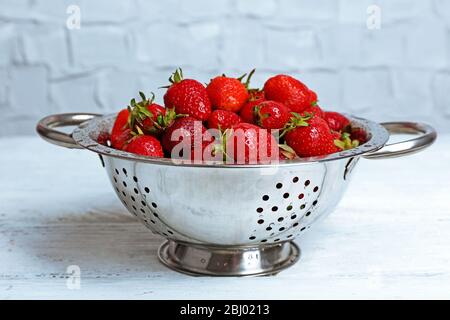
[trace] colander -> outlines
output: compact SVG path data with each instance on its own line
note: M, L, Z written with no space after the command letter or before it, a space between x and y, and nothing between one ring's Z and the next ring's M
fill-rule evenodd
M72 114L49 115L38 123L37 130L41 137L52 143L69 148L85 148L98 154L117 195L128 211L151 230L167 239L161 246L158 253L161 262L174 270L192 275L239 276L275 274L297 262L300 256L300 250L293 240L306 232L317 221L333 211L346 189L352 175L353 169L361 157L368 159L381 159L406 155L416 152L432 144L436 138L436 131L427 124L405 122L377 123L348 115L353 124L366 130L369 140L359 147L326 156L286 161L281 161L277 164L252 164L248 165L196 163L175 163L171 160L145 157L113 149L97 142L99 137L110 132L116 115ZM416 134L412 139L387 145L389 134ZM77 126L71 134L57 131L54 127Z

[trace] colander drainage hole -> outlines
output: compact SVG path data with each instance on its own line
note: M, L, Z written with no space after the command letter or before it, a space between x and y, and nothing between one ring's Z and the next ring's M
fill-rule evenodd
M135 212L137 210L136 206L133 205L132 207Z
M276 186L277 189L281 189L283 185L281 184L283 183L277 183Z
M319 189L318 185L317 187L316 185L313 190L313 192L317 192Z
M301 211L302 210L307 206L304 204L302 204L300 207Z
M283 217L279 217L278 220L278 222L281 222L285 219Z
M122 168L122 170L125 175L126 177L127 175L127 170L124 168Z
M311 211L308 211L305 216L309 216L311 213Z
M173 235L173 232L169 230L167 232L172 235Z
M152 203L153 208L157 208L157 204L153 202Z
M116 184L118 182L116 177L113 177L113 178Z
M304 194L302 193L300 194L299 194L298 198L301 199L305 198L304 197Z
M278 238L273 241L276 242L280 241L280 239L279 239Z
M279 230L280 232L286 230L284 229L286 228L283 227L279 228Z
M316 205L318 201L316 199L312 204L314 207Z
M126 195L125 191L122 191L123 196L126 197Z
M150 221L154 224L156 224L156 222L155 221L151 219Z
M119 174L119 172L117 168L116 167L115 171L118 176Z
M157 218L158 218L158 214L154 212L153 211L153 215Z
M297 222L293 224L293 227L296 227L300 224Z
M284 193L283 196L283 198L286 198L284 199L289 198L289 193Z
M139 210L144 214L145 214L145 210L142 208Z
M305 186L306 187L310 185L310 180L306 180L304 184Z
M265 195L262 197L263 201L268 201L269 200L269 196L267 195Z
M268 240L264 239L259 242L263 243L268 242L266 241Z
M144 206L146 206L146 202L145 201L141 201L141 204Z
M146 193L149 193L150 191L148 187L145 187L144 190Z
M263 221L265 220L261 219L257 221L258 224L262 224L265 222Z
M123 182L123 186L126 187L127 187L127 183L124 181Z
M298 215L294 214L291 216L291 219L295 219L297 216Z
M292 181L294 182L292 183L296 183L300 180L299 179L298 177L294 177Z
M137 183L138 182L138 178L135 176L133 176L133 181Z
M257 238L255 236L251 236L250 235L249 240L254 240Z
M134 203L135 201L135 200L134 196L130 196L131 199Z
M274 211L274 212L278 210L278 208L279 207L276 206L272 207L272 211Z
M294 235L291 234L286 237L286 238L290 238Z
M135 194L139 194L139 192L137 188L134 188L134 190Z
M289 205L286 209L289 211L293 209L293 206L291 205Z
M300 230L301 231L303 231L307 228L304 227L303 226Z
M263 212L263 208L260 207L255 210L259 213L262 213Z
M271 228L270 226L266 228L267 231L271 231L272 230L272 226Z
M117 192L120 193L120 191L118 187L116 187Z

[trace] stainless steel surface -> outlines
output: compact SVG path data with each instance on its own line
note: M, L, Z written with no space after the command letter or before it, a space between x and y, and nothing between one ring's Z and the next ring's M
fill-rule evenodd
M345 192L355 166L361 156L373 155L386 144L389 134L383 126L364 119L350 117L352 123L365 129L369 135L369 141L357 148L326 156L290 161L283 161L278 164L239 165L200 163L177 164L169 159L158 159L138 156L97 143L98 136L111 131L115 115L94 118L75 129L72 136L79 145L99 154L116 193L127 209L152 231L171 241L160 248L160 257L166 265L183 272L213 275L256 275L276 273L282 268L289 266L298 258L298 253L289 243L306 232L315 222L332 212ZM206 267L198 262L198 257L206 254L214 257L214 261L226 261L232 255L237 263L224 268L217 266ZM254 265L243 263L248 252L275 252L275 256L268 253L265 258ZM285 262L281 268L278 258ZM52 137L52 143L61 137ZM277 253L275 248L284 248ZM67 143L67 136L61 142Z
M178 243L174 241L168 240L160 247L158 254L160 261L171 269L191 275L230 276L273 275L287 268L297 262L300 257L300 250L296 244L290 241L272 245L249 247L219 247Z
M385 145L382 149L376 152L364 155L363 157L369 159L381 159L398 157L418 152L434 143L437 137L437 134L434 128L426 124L410 122L390 122L386 123L381 123L389 132L391 135L396 134L408 134L417 135L417 137L404 141Z
M77 126L100 115L99 114L85 113L68 113L64 114L49 115L38 122L36 129L39 135L45 140L56 145L69 148L73 148L82 149L83 147L76 143L71 134L68 134L54 129L52 128L71 126Z

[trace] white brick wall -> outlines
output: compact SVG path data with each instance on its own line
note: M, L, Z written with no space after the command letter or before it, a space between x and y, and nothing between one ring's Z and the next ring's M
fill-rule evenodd
M271 74L285 72L297 76L318 92L321 105L326 108L350 112L377 120L427 120L443 131L450 131L450 1L444 0L165 0L0 0L0 136L19 134L33 134L36 120L49 113L82 111L106 113L121 109L139 90L156 92L159 102L164 92L157 87L167 84L167 79L174 68L181 66L187 76L198 77L205 82L218 73L239 75L254 67L258 68L254 84L259 86ZM381 30L370 30L366 28L367 7L374 4L381 7ZM81 30L66 29L67 10L68 5L78 5L81 10Z

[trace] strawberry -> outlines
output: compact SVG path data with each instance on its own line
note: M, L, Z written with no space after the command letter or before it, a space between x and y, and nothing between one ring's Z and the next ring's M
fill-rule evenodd
M128 109L122 109L118 114L112 129L110 138L112 147L116 149L123 150L128 141L132 137L130 128L128 125L129 112Z
M324 118L325 115L323 110L317 105L311 105L303 110L302 115L306 115L306 113L312 114L317 116L321 118Z
M205 87L198 81L191 79L183 79L182 69L177 69L170 78L169 80L171 84L164 96L164 103L167 109L175 108L176 114L185 114L202 121L206 121L211 113L211 104Z
M281 102L292 111L300 113L305 109L311 105L311 93L307 86L298 80L288 75L278 75L269 79L265 82L264 89L266 99Z
M161 141L163 147L166 152L170 154L171 158L185 158L188 156L182 154L182 150L176 154L172 152L177 145L181 143L179 147L183 147L183 149L190 148L190 158L198 160L203 157L197 158L199 152L203 153L203 151L211 142L212 138L205 127L203 126L202 122L192 117L184 117L182 118L176 119L172 125L166 129L162 136ZM201 146L201 150L194 150L199 146Z
M125 148L125 151L141 155L152 157L157 157L159 158L164 157L163 149L158 139L150 135L138 135L133 137L130 141Z
M266 129L280 129L284 127L291 117L290 109L278 102L268 100L260 103L255 108L257 120L258 125Z
M331 130L337 131L340 132L344 131L345 128L350 125L350 121L346 117L341 114L337 112L324 112L324 118L328 124Z
M318 102L318 98L317 95L313 90L309 90L309 100L310 104L314 106L315 104L316 106Z
M242 122L240 116L233 112L224 110L217 110L213 111L208 119L208 128L213 128L217 129L222 130L228 129L237 124L241 122Z
M256 124L255 106L256 106L262 102L265 101L265 97L264 92L257 89L253 89L249 90L249 99L239 112L240 117L241 117L243 122L254 124Z
M353 140L357 140L359 143L360 144L364 144L366 141L367 143L367 134L364 129L360 128L351 128L350 138Z
M268 131L252 124L245 123L241 123L232 127L232 129L227 130L225 134L226 139L225 146L226 153L228 160L234 160L236 163L243 164L262 162L270 160L274 160L279 159L277 142L272 134Z
M252 70L247 79L246 83L242 83L241 80L246 76L244 75L238 79L234 78L226 77L225 75L219 76L211 80L206 89L211 102L213 106L213 108L235 112L238 112L244 105L247 101L249 97L248 86L250 79L253 74L254 70Z
M286 142L300 157L308 157L324 155L336 152L340 149L334 144L334 137L325 120L317 116L312 116L303 117L296 113L289 123L284 133Z
M128 123L130 128L137 131L142 131L148 134L156 135L160 133L172 123L177 116L174 109L166 109L159 105L153 102L155 97L153 93L152 99L147 99L143 93L139 91L142 101L138 103L136 103L135 99L132 99L129 108L128 106L129 114Z

